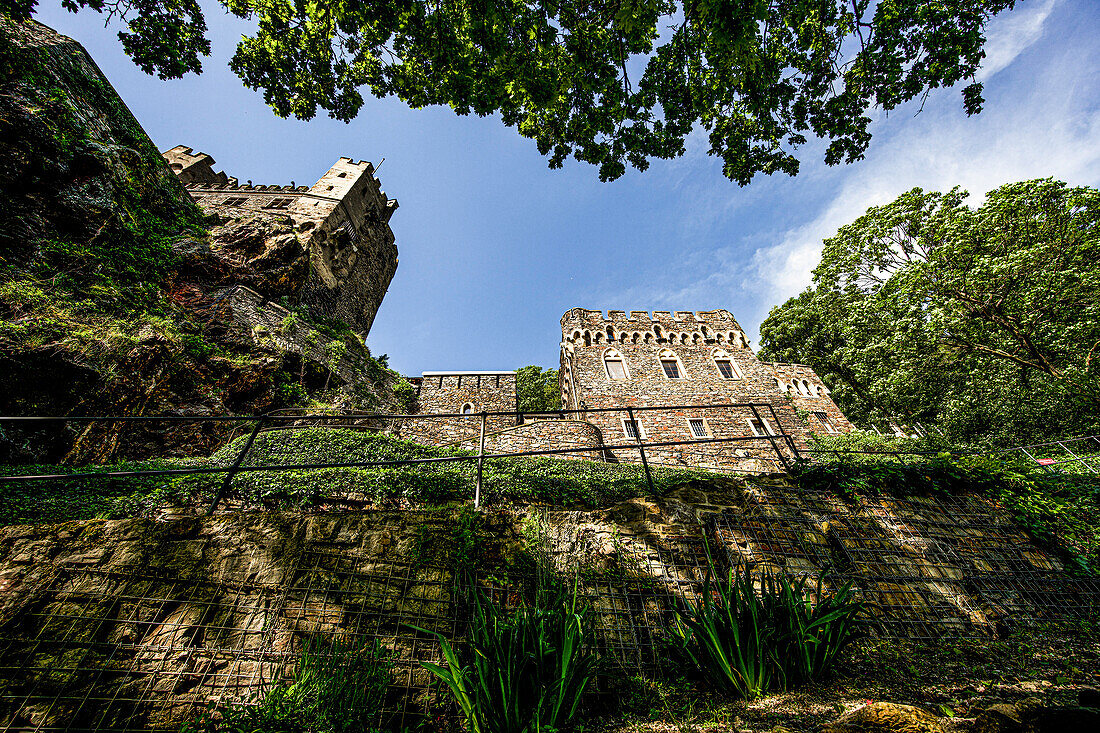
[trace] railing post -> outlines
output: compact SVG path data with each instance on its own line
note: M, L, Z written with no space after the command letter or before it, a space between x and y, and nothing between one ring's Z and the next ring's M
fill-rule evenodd
M481 416L479 447L477 470L477 477L475 489L474 505L475 509L480 507L480 500L482 484L484 455L485 449L485 438L487 413L482 411Z
M787 434L780 421L778 414L775 410L774 406L769 403L768 407L776 426L792 453L796 461L801 459L800 453L794 441L793 437Z
M229 469L224 479L207 511L207 516L212 515L223 496L228 491L232 481L246 457L257 437L262 427L268 419L268 415L264 414L257 418L255 427L247 440L245 445L238 457Z
M627 407L628 419L633 428L641 459L644 469L646 477L651 493L656 493L652 478L650 469L641 438L641 429L640 424L636 421L632 407Z
M765 432L767 438L784 468L789 471L791 467L789 461L782 453L769 425L759 412L755 404L750 403L749 406L755 418L759 421Z

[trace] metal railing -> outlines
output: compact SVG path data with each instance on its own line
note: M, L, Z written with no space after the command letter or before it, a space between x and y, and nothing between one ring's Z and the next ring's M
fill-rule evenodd
M227 422L237 424L254 423L242 448L230 464L221 466L192 466L175 468L12 475L0 475L0 483L115 478L160 477L208 474L225 474L206 512L212 514L228 493L236 476L245 472L284 471L342 468L393 468L412 465L476 462L477 469L473 500L475 506L480 506L485 460L587 453L606 458L616 452L637 452L650 490L655 491L648 453L677 447L725 444L766 444L784 470L802 458L794 437L785 431L773 406L769 403L744 402L694 405L648 406L559 410L547 412L485 411L470 413L442 413L406 414L341 412L336 414L293 414L286 411L275 411L253 416L0 416L0 424L78 423ZM477 453L380 461L315 462L251 465L245 463L260 433L269 430L307 429L319 423L377 431L365 423L403 423L418 420L480 420ZM763 435L751 434L677 440L644 440L642 430L635 427L632 442L608 443L601 439L598 445L572 445L568 447L502 452L486 452L487 427L489 418L513 418L520 424L525 416L563 417L567 415L588 416L609 413L623 413L630 424L638 427L640 415L660 411L698 411L699 415L706 410L740 411L750 415L766 429ZM473 435L458 442L472 441Z

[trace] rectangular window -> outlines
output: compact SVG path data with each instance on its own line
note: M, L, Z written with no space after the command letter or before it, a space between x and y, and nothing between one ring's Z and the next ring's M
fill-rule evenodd
M294 199L284 198L276 198L269 201L264 207L266 209L288 209L293 200Z
M677 362L673 360L662 360L661 363L664 373L667 378L674 379L680 378L680 375Z
M700 418L698 419L689 419L689 423L691 431L693 437L700 438L704 438L709 437L704 419Z
M635 420L631 420L627 418L622 418L622 422L624 433L627 438L633 439L644 438L645 436L644 430L640 424Z
M721 374L724 379L735 379L733 367L730 361L726 360L718 360L716 363Z
M775 435L770 425L764 420L756 418L749 418L748 423L754 436L762 436Z
M606 360L608 375L611 379L618 380L624 380L627 378L623 361L619 360Z
M837 432L832 424L830 419L826 412L822 411L818 411L814 413L817 418L827 430L828 432L833 433Z
M247 201L247 197L230 197L224 201L222 205L227 206L239 206L243 204Z

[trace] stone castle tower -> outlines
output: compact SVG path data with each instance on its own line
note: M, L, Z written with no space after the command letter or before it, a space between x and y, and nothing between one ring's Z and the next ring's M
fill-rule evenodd
M299 299L316 315L345 322L364 335L368 332L398 265L398 254L393 234L388 223L399 202L387 198L369 162L342 157L313 186L240 184L238 179L214 170L214 158L181 145L162 153L164 158L204 213L217 215L221 221L236 222L242 231L231 238L241 240L264 239L263 226L287 222L307 253L310 273L303 284ZM265 239L264 245L270 250L284 247L285 232Z
M575 308L563 315L559 380L563 409L586 410L585 420L598 427L606 443L623 443L639 436L648 442L672 442L744 436L765 436L785 433L802 443L810 432L846 432L853 429L829 396L827 388L808 366L760 362L748 344L741 327L729 311L611 311L607 312ZM713 449L709 462L729 464L744 455L718 456L719 451L737 452L727 444ZM674 406L682 409L637 412L632 425L621 407ZM676 462L683 452L681 448L654 451L656 462ZM772 406L767 410L736 407L699 408L704 405L733 405L750 402ZM610 407L615 412L596 412Z

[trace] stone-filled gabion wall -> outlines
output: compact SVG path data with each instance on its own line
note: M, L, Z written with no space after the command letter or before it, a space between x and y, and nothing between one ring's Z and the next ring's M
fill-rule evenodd
M517 414L487 417L486 433L494 433L517 424L518 408L515 371L487 372L456 371L452 372L424 372L419 382L419 413L423 415L470 413L471 417L414 418L406 420L401 430L401 436L407 439L432 445L441 445L460 442L480 434L481 425L480 412L508 412Z

